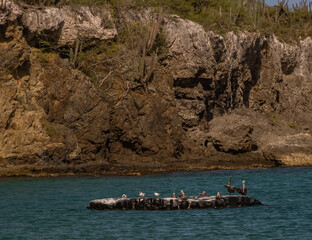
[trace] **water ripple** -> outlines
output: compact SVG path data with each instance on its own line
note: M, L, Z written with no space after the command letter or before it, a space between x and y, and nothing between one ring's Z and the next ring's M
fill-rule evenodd
M156 176L126 177L46 178L37 179L25 178L14 178L0 179L0 239L218 239L311 239L312 206L311 202L312 168L283 168L280 169L234 170L222 171L175 173ZM169 211L93 211L85 209L91 199L107 197L118 197L125 193L129 196L137 196L138 191L143 190L148 196L152 196L154 191L159 192L163 196L169 195L173 192L177 193L182 189L189 195L195 195L204 190L211 195L215 195L217 191L226 194L223 184L227 182L229 175L233 175L232 184L240 186L243 179L247 181L248 195L262 201L266 205L257 207Z

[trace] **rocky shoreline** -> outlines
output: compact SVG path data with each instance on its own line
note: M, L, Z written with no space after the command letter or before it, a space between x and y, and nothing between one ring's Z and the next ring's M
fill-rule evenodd
M98 8L82 6L38 7L19 4L11 0L0 1L0 176L114 175L127 175L157 172L249 168L263 168L281 166L312 166L312 138L311 134L312 92L312 39L307 37L294 46L280 41L274 36L263 36L257 33L241 32L230 32L222 36L206 30L199 24L171 15L165 15L160 19L160 14L150 9L128 11L113 15L109 6ZM152 27L159 20L160 26L156 33L163 38L162 43L149 48L162 50L144 54L133 46L119 43L126 29L132 29L138 25ZM103 66L102 72L91 75L70 56L64 55L60 49L70 50L77 59L103 42L109 45L91 58L90 65ZM46 50L38 39L45 39L45 44L51 40L59 46L57 51ZM82 44L90 41L96 42L86 47ZM139 69L143 60L143 74Z
M54 177L77 176L133 176L152 175L165 174L175 172L197 172L202 171L225 170L248 169L255 169L272 168L267 166L244 166L246 167L228 166L228 167L223 165L215 166L204 167L200 166L189 166L170 168L144 168L133 168L122 166L108 166L89 164L91 165L78 165L44 166L43 167L31 165L25 165L2 168L0 170L0 177Z

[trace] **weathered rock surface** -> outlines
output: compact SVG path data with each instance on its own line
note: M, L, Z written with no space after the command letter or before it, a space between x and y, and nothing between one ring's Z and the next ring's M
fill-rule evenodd
M0 3L0 25L6 24L8 22L12 22L14 21L23 14L23 13L20 7L12 0L1 0Z
M193 196L187 197L183 199L179 198L170 198L172 197L164 198L110 198L98 199L90 201L89 209L98 210L164 210L169 210L192 209L221 208L236 207L245 207L250 206L261 205L262 203L255 199L248 196L234 195L225 195L218 198L215 196L209 196L201 197Z
M115 38L126 22L147 21L152 11L138 13L130 12L123 16L117 16L113 19L108 8L74 7L22 7L10 0L2 0L0 8L0 175L108 174L136 174L148 172L183 170L204 170L222 168L234 168L311 165L312 144L310 135L312 106L311 102L312 40L308 37L295 46L291 46L278 40L275 36L265 37L255 33L240 32L236 34L231 32L223 36L205 30L199 24L173 16L164 20L162 28L167 39L168 47L166 54L156 63L152 79L148 82L146 90L138 85L134 70L137 56L124 46L121 50L117 61L110 60L107 64L111 70L96 82L68 64L68 60L55 53L44 53L31 42L43 35L56 39L58 44L71 47L76 39L102 40Z
M252 123L248 117L244 116L239 116L234 113L230 115L226 114L223 116L214 118L210 123L210 128L208 134L213 145L216 149L218 151L235 154L249 152L253 150L257 150L257 146L255 142L252 138L253 127Z
M52 7L48 7L41 9L28 9L24 12L22 20L25 27L29 31L31 35L30 37L35 37L44 33L50 33L57 42L62 45L73 44L76 39L83 40L90 40L94 39L99 40L112 39L118 34L111 16L109 8L99 8L83 6L73 7L64 6L60 8Z
M306 134L300 133L301 134L281 136L269 142L264 146L263 151L264 156L268 159L271 159L282 165L283 164L289 166L310 166L312 159L312 152L311 141L312 139L310 134Z

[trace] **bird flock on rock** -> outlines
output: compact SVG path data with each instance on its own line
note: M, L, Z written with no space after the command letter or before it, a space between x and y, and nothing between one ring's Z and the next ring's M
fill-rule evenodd
M182 189L179 194L179 197L179 198L184 199L186 199L186 195ZM204 191L198 194L200 195L198 196L203 197L208 196L206 192L207 191ZM144 196L145 198L145 193L141 191L139 191L139 196L143 198ZM154 191L154 195L156 198L160 196L162 194L155 192ZM177 197L176 193L172 193L171 198L178 198L178 195ZM127 195L126 194L122 194L122 198L127 198Z
M224 185L224 186L230 194L235 193L235 191L236 191L242 195L246 195L247 193L247 188L245 184L245 180L242 181L242 188L232 186L231 182L232 176L230 176L229 179L228 184ZM179 197L179 198L184 199L186 199L187 198L185 193L182 189L179 194ZM204 197L208 196L205 190L204 192L199 193L199 197ZM145 193L141 191L139 191L139 196L143 198L144 196L145 198ZM157 192L154 192L154 195L157 199L161 194ZM175 194L177 193L172 193L171 198L178 198L178 196ZM220 192L217 192L216 198L221 198L221 196ZM127 195L123 193L122 198L127 198Z

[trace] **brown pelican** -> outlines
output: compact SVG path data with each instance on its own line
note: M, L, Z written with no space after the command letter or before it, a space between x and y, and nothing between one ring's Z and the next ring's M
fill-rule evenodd
M140 191L139 190L139 195L140 197L144 197L145 195L145 193L144 193Z
M233 187L236 191L242 195L246 195L247 193L247 189L245 185L245 180L243 180L242 183L243 187L242 185L242 188Z
M160 193L154 192L154 196L157 197L161 196L160 195Z
M206 192L204 191L198 195L201 197L207 196Z
M181 198L186 198L186 196L183 190L181 190L179 196Z
M221 198L221 196L220 192L217 192L216 198L219 199Z
M177 198L177 195L174 193L172 193L171 198Z
M224 188L225 186L230 194L231 194L235 192L235 188L234 190L235 187L231 186L231 180L232 176L230 176L229 181L227 185L224 185Z
M127 198L127 196L128 195L124 194L123 193L122 198Z

